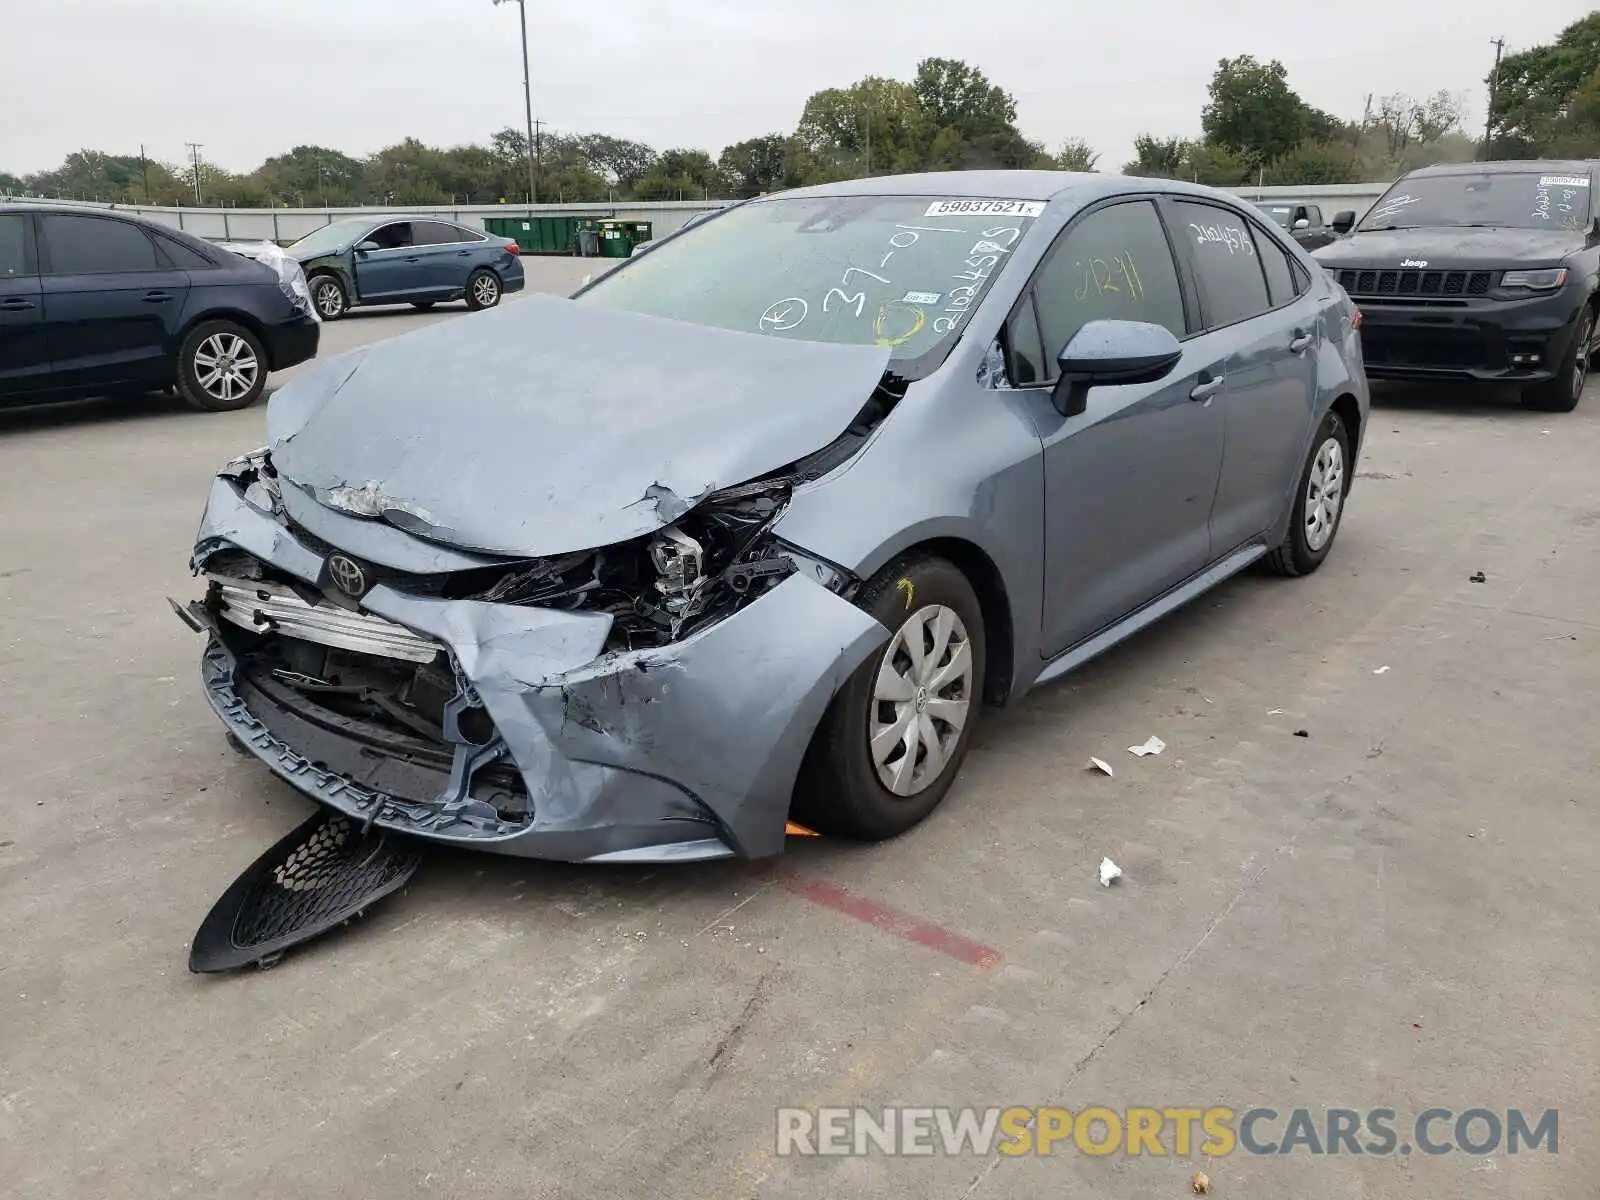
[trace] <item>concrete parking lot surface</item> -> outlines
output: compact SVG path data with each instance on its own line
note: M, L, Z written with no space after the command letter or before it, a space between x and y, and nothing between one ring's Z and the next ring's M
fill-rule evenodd
M0 815L0 1131L7 1196L746 1197L1181 1196L1201 1169L1217 1197L1595 1197L1600 1168L1600 854L1594 698L1600 691L1600 395L1569 416L1528 415L1503 398L1410 392L1380 396L1338 544L1322 572L1297 582L1246 575L1017 709L989 715L951 798L927 824L891 844L798 843L776 871L731 864L650 870L584 869L457 854L435 854L406 892L269 971L203 979L186 973L188 939L215 898L252 859L311 811L308 802L226 747L195 679L199 644L164 601L199 594L184 563L211 472L263 438L264 410L201 417L159 400L0 415ZM1559 1109L1558 1154L1090 1156L1063 1142L1052 1156L775 1157L776 1108L843 1104L1201 1108L1394 1108L1402 1135L1426 1108ZM462 313L355 315L328 330L324 354ZM1109 854L1126 875L1102 889L1095 868ZM1126 751L1155 733L1169 748L1143 760ZM550 291L576 282L531 263ZM1084 770L1091 754L1113 764L1114 779Z

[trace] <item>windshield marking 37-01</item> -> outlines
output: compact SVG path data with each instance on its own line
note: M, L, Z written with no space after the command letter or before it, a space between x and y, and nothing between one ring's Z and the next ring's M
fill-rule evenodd
M928 197L869 195L837 197L783 196L746 203L608 274L580 293L577 301L724 328L808 340L889 347L897 373L922 374L942 361L1000 269L1045 205L1043 201L932 200Z

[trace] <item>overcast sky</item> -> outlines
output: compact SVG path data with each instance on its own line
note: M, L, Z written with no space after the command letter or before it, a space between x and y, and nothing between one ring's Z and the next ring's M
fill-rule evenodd
M1056 148L1065 137L1084 137L1113 169L1129 157L1135 134L1196 134L1207 83L1219 57L1247 53L1282 60L1303 99L1340 116L1358 117L1367 93L1466 91L1473 121L1482 124L1493 37L1504 36L1509 51L1544 42L1592 8L1593 0L1244 0L1201 5L1185 0L704 0L527 1L536 115L562 132L602 131L668 147L719 148L747 137L792 129L810 92L873 74L909 79L919 58L936 55L965 59L1017 96L1022 130ZM442 146L480 140L523 119L517 7L484 0L0 0L0 168L20 173L49 168L80 147L180 161L187 141L203 142L205 158L239 172L297 144L321 144L361 157L408 135Z

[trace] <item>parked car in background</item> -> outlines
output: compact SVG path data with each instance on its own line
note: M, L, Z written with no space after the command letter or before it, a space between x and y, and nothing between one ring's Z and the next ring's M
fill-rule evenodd
M438 303L464 299L470 310L496 307L504 294L520 291L526 283L517 242L438 219L353 218L332 223L289 245L286 251L299 260L308 279L318 314L325 320L339 320L353 307L407 303L424 310Z
M1325 224L1320 205L1307 203L1287 203L1276 201L1261 201L1256 204L1272 221L1287 232L1305 249L1313 250L1329 244L1347 231L1354 220L1354 211L1338 214L1332 224ZM1349 219L1342 230L1338 228L1339 220L1347 215Z
M1375 378L1472 381L1518 386L1526 408L1567 413L1579 403L1593 354L1600 297L1600 228L1592 199L1600 180L1592 161L1509 161L1492 163L1444 164L1409 173L1393 185L1365 215L1351 236L1317 251L1316 258L1337 278L1366 314L1362 333L1369 374Z
M602 276L570 299L542 295L469 321L434 325L295 378L273 397L265 446L226 465L213 483L191 560L206 590L178 614L203 637L203 692L237 746L321 805L358 822L462 847L557 860L645 862L777 854L789 820L853 838L890 838L927 817L951 788L986 703L1004 704L1068 672L1258 560L1287 577L1314 572L1331 553L1369 412L1354 307L1291 239L1232 196L1181 182L1081 174L971 171L848 181L750 200Z
M302 363L317 353L321 328L305 295L277 270L167 227L121 213L43 205L0 205L0 404L14 405L172 388L192 407L212 411L245 408L260 398L270 372Z

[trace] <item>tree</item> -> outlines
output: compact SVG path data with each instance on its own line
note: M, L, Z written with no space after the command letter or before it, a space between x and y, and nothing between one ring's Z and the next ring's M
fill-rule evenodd
M360 204L365 200L364 169L360 161L333 149L302 144L283 154L269 158L254 172L265 191L287 203L342 206Z
M1490 133L1495 151L1517 155L1547 153L1546 144L1562 135L1569 102L1600 67L1600 10L1565 28L1552 44L1537 46L1502 59L1497 76L1489 80L1494 98L1490 114Z
M1179 170L1179 177L1210 186L1229 188L1255 182L1258 175L1257 163L1248 155L1224 145L1215 145L1204 142L1189 142Z
M953 128L967 141L1015 131L1016 103L1009 93L990 82L983 72L959 60L934 57L920 61L912 84L919 107L936 128Z
M630 189L657 165L657 152L651 147L642 143L598 133L576 135L573 140L575 147L592 168L623 190Z
M1359 182L1360 174L1355 152L1349 147L1339 143L1307 140L1291 151L1267 164L1260 174L1263 182L1270 185L1320 185Z
M805 104L796 134L825 169L844 170L854 175L921 169L935 132L912 85L880 77L867 77L846 88L833 88L814 93Z
M1124 165L1123 172L1128 175L1163 178L1173 178L1179 175L1188 152L1188 142L1184 139L1176 137L1162 139L1149 134L1141 134L1134 139L1135 159Z
M738 197L750 197L783 187L788 167L788 140L784 135L775 133L740 142L724 148L718 160L718 170L727 188Z
M1053 160L1056 168L1063 171L1084 172L1094 172L1100 156L1083 139L1067 139Z
M1276 59L1264 65L1248 54L1221 60L1209 87L1210 100L1202 112L1202 127L1207 143L1227 148L1257 163L1281 156L1300 144L1311 125L1328 119L1325 114L1312 114L1288 85L1286 68Z

